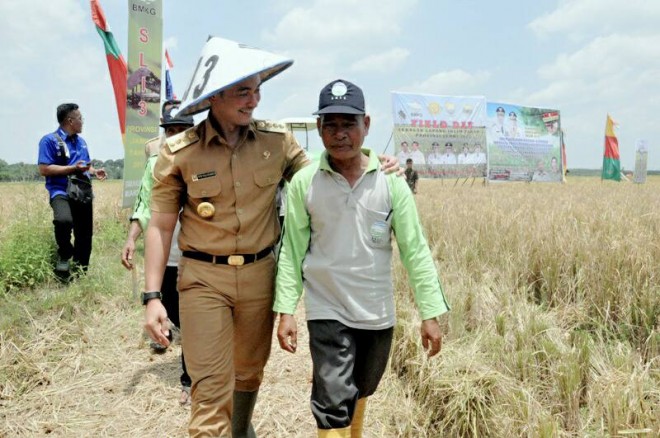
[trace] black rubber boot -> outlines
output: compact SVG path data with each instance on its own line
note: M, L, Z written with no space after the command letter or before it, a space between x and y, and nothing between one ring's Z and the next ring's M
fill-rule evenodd
M258 391L248 392L234 391L233 396L232 432L233 438L257 438L255 431L251 423L252 416L258 393Z

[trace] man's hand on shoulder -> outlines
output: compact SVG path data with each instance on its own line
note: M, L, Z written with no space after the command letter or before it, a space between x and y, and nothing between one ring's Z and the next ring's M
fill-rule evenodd
M399 176L403 176L405 172L405 168L400 167L397 157L389 155L379 155L378 158L381 163L381 169L387 174L395 173Z

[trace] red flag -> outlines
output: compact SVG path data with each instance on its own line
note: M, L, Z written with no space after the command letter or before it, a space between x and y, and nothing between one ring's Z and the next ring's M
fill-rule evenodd
M168 52L166 48L165 52L165 56L167 63L168 68L172 69L174 67Z
M126 86L127 76L127 64L120 52L119 48L108 25L103 11L98 0L90 0L92 19L96 26L97 31L101 37L104 43L107 61L114 92L122 137L125 133L126 117L126 104L127 90Z
M176 95L174 92L173 86L170 74L170 70L174 67L169 54L166 48L165 53L166 64L165 75L166 99L169 100L177 99Z

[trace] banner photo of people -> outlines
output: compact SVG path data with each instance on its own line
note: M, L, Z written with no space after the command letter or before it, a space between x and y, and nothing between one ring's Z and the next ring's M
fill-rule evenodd
M642 184L646 182L647 172L648 150L647 141L642 139L636 140L636 155L633 182L638 184Z
M412 160L413 167L421 177L432 178L454 178L485 177L487 173L487 162L485 120L486 100L483 96L471 97L400 93L392 92L393 123L393 138L396 154L402 167L406 167L407 160Z
M561 133L560 114L559 110L527 107L510 104L487 102L487 134L489 161L488 177L489 181L521 181L544 182L562 182Z

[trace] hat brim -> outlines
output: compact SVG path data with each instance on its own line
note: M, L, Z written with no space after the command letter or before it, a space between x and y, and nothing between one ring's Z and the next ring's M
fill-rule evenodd
M204 95L187 105L182 107L176 114L178 116L185 116L197 114L210 108L210 103L209 98L253 76L258 75L262 84L288 68L294 63L290 60L264 70L248 74L220 88L218 88Z
M341 105L332 105L324 108L311 114L317 115L330 114L345 114L360 115L364 115L366 111L357 109L353 107Z

